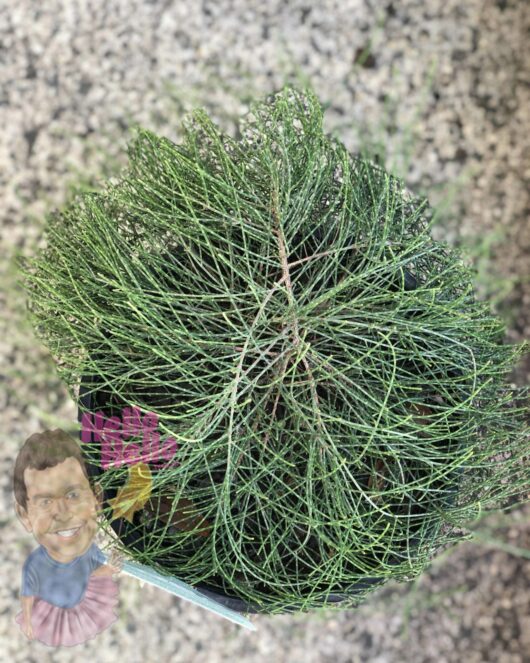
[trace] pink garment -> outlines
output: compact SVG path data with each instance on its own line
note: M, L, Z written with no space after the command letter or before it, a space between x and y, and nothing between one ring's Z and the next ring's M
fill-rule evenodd
M62 646L74 646L92 638L116 621L118 617L113 610L118 601L119 590L116 582L109 576L95 576L91 575L84 596L78 604L70 608L61 608L53 605L38 597L34 599L31 616L34 638L52 647ZM23 631L24 619L22 609L17 615L15 619Z

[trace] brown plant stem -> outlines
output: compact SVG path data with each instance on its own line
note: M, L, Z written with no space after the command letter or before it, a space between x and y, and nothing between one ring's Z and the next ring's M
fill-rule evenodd
M294 340L293 344L295 348L302 344L299 331L298 322L294 308L296 303L293 293L285 244L285 240L282 229L279 216L278 192L276 187L272 186L271 191L272 202L271 207L271 211L274 223L274 231L277 237L279 254L283 275L285 281L289 302L293 310L292 324L291 325L294 336ZM324 426L322 421L318 397L314 378L309 364L304 355L302 360L310 379L310 387L320 430L323 431ZM320 455L322 459L323 449L328 446L322 442L320 448ZM273 417L277 404L277 400L273 412Z

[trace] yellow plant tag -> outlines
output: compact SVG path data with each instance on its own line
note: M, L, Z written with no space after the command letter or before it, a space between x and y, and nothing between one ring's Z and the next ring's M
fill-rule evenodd
M126 484L119 489L117 496L109 501L113 507L113 519L123 517L128 520L132 525L134 513L143 508L150 496L152 489L152 478L149 466L140 462L129 467L129 476Z

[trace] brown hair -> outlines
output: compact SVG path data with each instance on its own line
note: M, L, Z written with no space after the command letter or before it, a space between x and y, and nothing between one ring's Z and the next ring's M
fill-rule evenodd
M41 433L36 433L27 438L16 459L14 471L13 487L16 501L27 511L27 491L24 479L24 472L27 467L38 470L44 470L55 466L70 457L77 459L89 483L90 479L87 473L80 446L75 439L64 431L58 428L52 431L48 430Z

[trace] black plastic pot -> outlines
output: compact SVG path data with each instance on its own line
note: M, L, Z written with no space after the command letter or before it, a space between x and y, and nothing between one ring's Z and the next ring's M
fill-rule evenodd
M86 376L80 386L78 419L81 424L83 412L93 413L103 411L107 417L113 416L113 407L119 407L112 400L108 391L98 386L98 381L92 376ZM250 603L236 596L226 594L217 588L201 581L195 587L198 591L228 608L245 613L268 613L267 608L254 603ZM145 541L138 525L132 524L124 518L118 518L110 522L113 530L126 547L141 552ZM340 603L374 586L383 584L386 579L382 577L366 577L350 586L342 593L333 593L322 599L321 605ZM383 278L388 289L396 289L415 290L419 284L417 278L406 269ZM87 471L95 480L104 472L100 457L96 458L92 457L86 460ZM168 258L161 273L167 272L168 288L172 278L172 271L177 265L174 258ZM104 508L110 508L110 502L116 495L118 489L106 489L103 496ZM284 605L282 612L296 612L302 609L300 605ZM390 564L398 564L404 560L397 557L386 561ZM414 535L409 542L409 548L413 548L416 543Z

